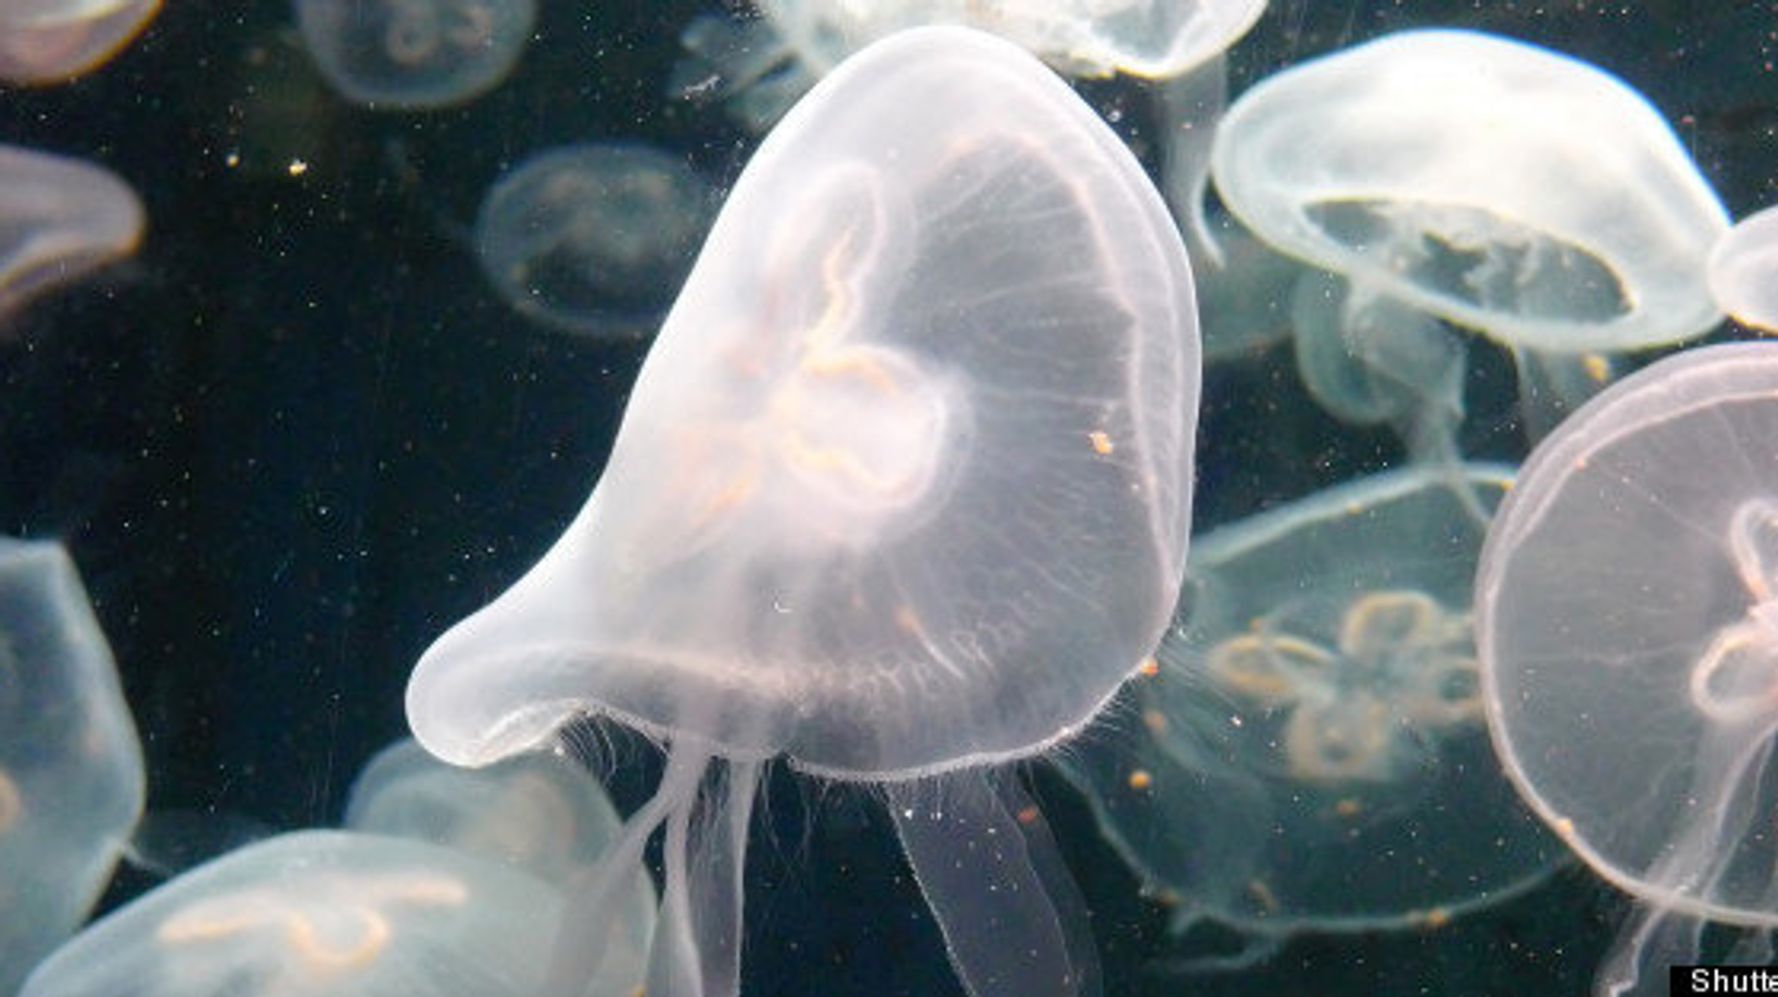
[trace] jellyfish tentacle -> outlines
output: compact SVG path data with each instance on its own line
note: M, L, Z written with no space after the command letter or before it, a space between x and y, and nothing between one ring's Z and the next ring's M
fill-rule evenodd
M711 759L711 748L705 743L684 738L674 744L655 795L625 822L621 833L598 863L568 886L562 918L552 950L544 994L554 995L584 994L587 981L594 979L607 952L609 912L627 888L642 860L647 842L663 822L694 806L703 777Z
M736 997L739 991L744 860L751 814L759 776L759 762L745 761L731 764L724 776L699 796L697 807L673 811L667 822L665 847L667 883L655 932L645 992L652 997Z

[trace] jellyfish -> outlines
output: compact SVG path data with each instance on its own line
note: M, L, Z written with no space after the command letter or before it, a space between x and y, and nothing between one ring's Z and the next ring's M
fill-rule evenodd
M92 71L105 64L141 32L160 9L160 0L0 0L0 82L29 85L60 83Z
M1626 84L1595 67L1535 46L1472 31L1434 30L1398 33L1278 72L1243 94L1221 121L1212 155L1212 175L1222 201L1262 238L1294 256L1348 278L1365 294L1378 294L1486 336L1515 351L1528 425L1535 437L1608 379L1610 354L1699 337L1722 319L1705 282L1707 254L1728 225L1725 210L1664 119Z
M563 885L592 869L615 839L621 822L604 790L586 769L558 753L527 753L481 769L464 769L438 761L411 739L404 739L383 750L361 771L351 790L344 823L348 830L424 841L499 862L549 884ZM640 864L634 868L628 892L603 912L610 955L600 967L600 977L586 988L593 993L627 996L642 978L657 903L652 881Z
M1125 147L1065 85L1022 49L976 31L946 27L905 31L868 48L826 77L768 136L735 186L642 368L603 477L565 534L513 588L442 636L419 660L407 690L407 714L417 740L447 762L477 766L549 744L560 726L585 714L617 721L671 744L657 794L633 815L597 872L572 890L552 982L568 987L601 957L580 935L657 829L665 827L666 884L647 986L649 994L735 994L742 901L740 875L758 773L769 758L838 782L879 784L964 984L976 995L1072 993L1092 987L1094 965L1040 818L991 767L1043 751L1075 734L1152 651L1175 603L1186 543L1198 375L1197 329L1189 265L1163 202Z
M455 997L568 997L540 990L553 918L563 902L558 890L519 870L445 846L375 834L318 830L287 833L229 853L154 889L89 926L32 972L20 997L187 997L200 994ZM586 991L584 997L632 997L634 979Z
M1085 791L1105 834L1155 895L1173 907L1173 930L1182 937L1207 920L1236 930L1243 947L1185 961L1193 969L1245 967L1267 958L1293 933L1437 927L1467 911L1517 895L1545 878L1564 851L1520 802L1493 757L1484 722L1470 616L1471 580L1484 533L1461 496L1435 468L1412 465L1343 484L1217 529L1194 540L1178 619L1163 641L1155 669L1129 687L1130 720L1089 739L1065 758L1064 771ZM1465 464L1468 487L1491 508L1512 482L1507 466Z
M1709 257L1709 285L1719 307L1742 325L1767 332L1778 332L1778 208L1768 208L1740 220L1716 244Z
M1106 77L1119 73L1158 81L1185 74L1228 49L1253 26L1265 8L1265 0L1074 0L1047 4L985 4L975 0L919 0L896 4L861 4L836 0L760 0L764 20L736 21L714 16L700 17L681 37L689 56L677 71L671 90L683 96L701 96L714 90L731 95L738 101L741 121L752 126L769 126L800 94L849 55L894 32L917 26L957 25L993 33L1025 48L1062 72L1078 77Z
M0 144L0 318L48 289L76 280L100 266L131 254L139 243L146 222L142 203L128 184L103 167L52 154Z
M76 930L104 889L144 806L145 776L141 751L110 652L68 554L59 544L0 538L0 993L13 994L29 969Z
M296 0L297 25L321 74L336 91L356 104L393 109L431 109L465 103L496 87L512 71L531 32L536 13L534 0Z
M678 158L645 145L612 143L577 145L544 152L524 162L489 191L480 211L474 238L483 269L503 299L528 318L565 331L606 336L640 336L652 332L688 269L710 219L712 195L708 184Z
M1593 399L1535 450L1489 533L1477 578L1475 602L1483 700L1499 754L1519 790L1539 816L1599 875L1642 901L1645 910L1601 973L1601 990L1622 994L1635 986L1642 964L1694 962L1704 920L1769 929L1778 926L1770 755L1778 722L1778 602L1778 468L1771 442L1778 429L1778 350L1762 342L1687 350L1649 366Z

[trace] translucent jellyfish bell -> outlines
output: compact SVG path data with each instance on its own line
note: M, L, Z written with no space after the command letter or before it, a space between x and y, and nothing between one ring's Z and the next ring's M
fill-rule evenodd
M141 751L109 651L68 554L58 544L0 539L0 993L11 994L33 965L75 931L103 890L142 810L146 784Z
M1075 75L1106 76L1118 73L1161 79L1186 72L1229 47L1251 27L1265 8L1265 0L1071 0L1042 4L983 4L976 0L918 0L896 4L872 4L846 0L762 0L760 6L805 62L821 74L866 44L899 30L922 25L953 24L990 32L1017 44L1062 70Z
M621 822L604 790L588 770L557 752L533 752L478 769L459 768L437 760L409 738L381 751L357 777L349 798L344 826L354 831L420 840L500 862L551 885L569 884L592 868L617 839ZM627 892L603 911L609 957L601 964L599 979L587 987L592 993L627 997L643 975L657 903L651 878L638 864Z
M525 873L452 849L400 838L332 831L288 833L233 852L180 876L97 921L40 966L27 981L20 997L185 997L213 994L277 997L539 997L549 941L562 901L557 891ZM626 987L587 992L586 997L630 997L635 982Z
M693 952L705 993L733 993L739 871L757 763L780 753L805 770L848 781L892 781L890 799L913 799L938 773L949 807L893 806L910 857L968 983L982 993L1061 993L1078 984L1078 967L1024 846L986 847L1023 838L1016 814L986 792L981 765L1036 753L1078 731L1153 648L1174 604L1186 541L1198 374L1197 333L1189 266L1164 204L1124 146L1060 80L1022 50L976 31L937 27L901 33L868 49L826 78L767 138L736 185L642 369L605 473L578 517L529 575L428 649L408 686L408 720L427 749L456 764L482 764L547 743L558 727L583 712L610 717L673 742L658 796L632 819L618 850L634 857L657 825L667 824L668 888L656 950ZM727 782L698 791L713 757L732 761ZM580 893L597 903L604 879Z
M1636 962L1696 963L1698 918L1778 928L1773 901L1778 850L1771 832L1773 791L1768 764L1778 721L1778 463L1778 349L1756 343L1707 347L1677 354L1624 379L1570 418L1534 452L1489 535L1477 580L1476 605L1483 697L1501 758L1527 801L1596 872L1676 921L1659 930L1647 921L1629 935L1606 973L1606 988L1617 993L1636 978Z
M102 66L144 29L160 8L160 0L0 0L0 82L29 85L63 82Z
M1176 906L1175 928L1182 933L1203 918L1236 928L1249 943L1230 963L1257 962L1291 933L1436 926L1462 912L1515 894L1543 878L1563 853L1521 804L1493 758L1483 718L1469 618L1470 584L1485 529L1442 472L1416 466L1350 482L1202 535L1193 542L1182 617L1161 645L1158 670L1130 686L1133 721L1070 752L1064 766L1088 794L1105 832L1155 893ZM1511 482L1507 467L1470 464L1461 467L1467 489L1490 508Z
M1709 283L1718 305L1740 324L1769 332L1778 332L1778 207L1772 207L1743 218L1718 241L1709 258Z
M295 0L298 28L321 74L341 95L356 103L396 109L428 109L464 103L497 86L510 73L530 35L536 14L535 0Z
M47 289L75 280L96 268L133 252L141 239L146 215L138 196L125 182L103 167L51 154L0 144L0 318Z
M713 200L709 186L680 159L646 146L614 143L580 145L551 150L528 159L490 190L477 217L476 245L485 272L503 298L518 311L546 325L572 332L609 336L638 336L652 333L684 277L709 224Z
M1538 47L1474 32L1438 30L1398 33L1278 72L1243 94L1228 111L1217 133L1211 171L1223 202L1259 235L1285 251L1440 317L1511 345L1549 352L1615 351L1675 342L1704 333L1721 319L1705 282L1705 259L1728 222L1722 206L1660 114L1625 84L1595 67Z

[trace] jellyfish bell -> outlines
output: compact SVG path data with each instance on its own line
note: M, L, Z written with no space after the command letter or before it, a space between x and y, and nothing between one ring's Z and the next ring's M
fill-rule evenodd
M13 993L31 967L74 932L99 898L142 812L146 782L141 750L108 647L69 556L59 544L0 538L0 993Z
M1778 923L1772 900L1777 856L1769 829L1774 796L1767 768L1778 723L1778 642L1773 597L1778 591L1778 469L1769 443L1778 427L1778 352L1766 343L1740 343L1687 350L1646 367L1595 398L1535 449L1490 532L1477 576L1476 614L1483 700L1498 753L1525 800L1595 872L1638 899L1644 908L1601 974L1601 988L1614 994L1632 987L1645 966L1696 961L1701 927L1710 920L1771 931Z
M1778 332L1778 208L1767 208L1739 220L1717 243L1709 256L1709 283L1718 305L1741 325L1767 332Z
M494 88L510 74L523 50L536 18L535 0L296 0L297 25L322 77L339 93L356 104L393 109L430 109L466 103Z
M1492 756L1482 712L1468 608L1471 581L1486 527L1467 508L1472 495L1491 510L1512 480L1510 467L1467 463L1461 492L1439 468L1419 465L1360 478L1202 534L1192 544L1186 605L1162 644L1153 674L1133 680L1126 693L1132 722L1104 732L1068 754L1062 768L1085 793L1107 838L1141 876L1149 892L1172 901L1176 936L1206 921L1235 930L1241 948L1189 961L1190 968L1235 968L1259 963L1295 933L1420 929L1517 895L1544 879L1562 858L1563 850L1519 801Z
M60 84L101 67L143 31L160 9L160 0L0 0L0 81L25 85Z
M120 993L172 997L197 994L322 995L348 997L394 994L475 994L484 997L537 997L553 919L563 900L551 885L492 860L421 841L356 832L304 831L280 835L221 856L170 881L96 921L37 968L26 982L21 997L109 997ZM614 996L633 992L633 981L600 992Z
M104 167L67 157L19 147L0 145L0 319L44 292L76 280L135 251L147 222L140 198L126 182Z
M1394 34L1277 73L1244 93L1223 119L1213 151L1212 174L1224 203L1260 236L1293 255L1379 289L1417 308L1511 344L1553 352L1631 349L1680 341L1701 334L1721 320L1704 280L1706 254L1728 225L1724 208L1664 119L1635 90L1600 69L1539 47L1477 32L1425 29Z
M503 596L444 635L419 661L407 691L408 718L420 743L447 761L477 766L547 743L561 725L584 713L612 718L672 743L658 795L632 817L614 851L632 863L657 826L666 825L667 887L649 992L734 993L741 862L758 763L772 756L833 779L886 783L906 849L968 985L978 993L1070 993L1091 955L1070 948L1044 890L1045 855L985 845L1024 838L1015 812L986 790L985 765L1036 753L1078 731L1153 648L1172 610L1186 543L1198 372L1196 318L1189 267L1165 206L1129 153L1061 81L1019 48L965 28L928 28L894 35L839 67L779 124L739 179L641 371L604 476L556 546ZM565 935L557 978L583 973L598 956ZM579 894L594 906L614 881L604 868ZM922 804L931 785L954 807Z

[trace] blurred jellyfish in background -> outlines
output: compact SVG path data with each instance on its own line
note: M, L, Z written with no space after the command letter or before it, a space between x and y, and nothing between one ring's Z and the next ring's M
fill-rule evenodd
M1586 405L1535 450L1489 535L1475 586L1482 696L1500 755L1527 802L1593 869L1641 903L1599 975L1601 993L1666 993L1666 965L1699 962L1701 933L1708 920L1756 928L1728 957L1733 961L1767 962L1778 917L1778 847L1770 822L1778 803L1771 758L1778 727L1778 421L1778 348L1759 342L1688 350L1639 371Z
M665 775L593 876L574 887L551 986L571 986L605 958L592 929L657 829L664 828L666 885L646 987L651 994L723 996L738 992L744 860L761 763L776 756L830 779L881 785L908 858L966 988L979 997L1057 997L1095 989L1097 958L1039 811L989 766L1043 751L1079 730L1153 649L1170 615L1184 565L1198 384L1197 322L1188 263L1164 203L1127 149L1060 79L1020 48L980 32L944 26L903 31L864 50L825 78L767 137L736 184L645 362L599 484L557 543L503 595L441 636L418 661L407 691L408 718L419 741L446 761L479 766L546 745L581 714L607 717L671 741Z
M1265 0L1051 0L1037 3L985 4L972 0L908 0L898 3L860 3L855 0L761 0L762 19L740 20L708 15L695 20L681 36L688 57L677 70L671 90L690 97L720 96L730 101L731 112L751 130L763 131L818 79L850 54L898 30L925 25L959 25L990 32L1028 50L1063 73L1084 78L1121 74L1150 79L1175 78L1214 58L1253 26L1265 7Z
M530 35L536 15L535 0L296 0L297 23L310 53L325 79L346 99L375 108L408 110L438 108L467 102L497 86L512 71Z
M122 695L111 654L69 556L59 544L0 538L0 994L13 994L29 969L76 930L104 888L142 812L145 790L144 764L135 728Z
M1107 837L1138 872L1150 893L1173 907L1173 928L1182 937L1203 920L1235 929L1245 943L1238 952L1179 952L1188 969L1235 968L1263 961L1292 933L1439 927L1466 911L1508 898L1540 882L1565 854L1520 802L1493 757L1483 719L1469 613L1471 580L1485 530L1440 473L1417 466L1355 480L1194 538L1180 616L1162 644L1157 667L1126 690L1132 717L1067 754L1063 767L1087 794ZM1472 464L1462 467L1470 489L1491 507L1511 482L1509 467Z
M491 283L512 308L548 327L605 338L651 336L689 269L714 213L714 195L708 184L681 159L642 144L607 143L578 145L543 152L525 161L491 188L480 209L474 235L478 256Z
M585 767L556 752L524 754L478 770L442 763L410 739L403 739L377 755L361 772L352 789L343 825L350 830L416 839L483 856L520 869L545 882L560 885L591 868L610 847L622 822L603 788ZM639 867L631 894L612 907L612 924L630 932L632 937L613 941L613 951L635 953L634 964L608 966L614 978L639 982L656 904L652 882Z
M1394 34L1286 69L1256 84L1235 102L1217 132L1211 171L1223 203L1259 236L1285 252L1350 280L1340 311L1350 341L1355 326L1378 319L1374 301L1380 296L1486 335L1512 351L1519 362L1527 428L1537 436L1610 376L1608 354L1682 342L1710 331L1723 317L1708 292L1705 259L1728 223L1725 210L1667 124L1642 96L1602 70L1546 49L1472 31L1426 30Z
M1719 307L1737 322L1755 330L1778 333L1778 207L1765 209L1740 220L1718 241L1709 258L1709 283Z
M0 0L0 82L25 85L57 84L97 69L124 48L148 25L160 8L160 0Z
M133 253L140 242L146 219L140 199L129 185L104 167L47 153L0 144L0 319L49 289L77 280L97 268Z
M487 858L415 840L340 831L304 831L284 834L227 854L176 878L96 921L33 972L20 997L258 997L633 997L636 981L566 995L541 990L549 942L563 900L556 887Z

